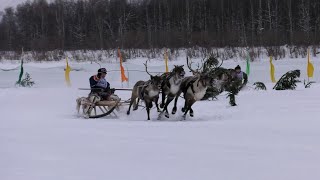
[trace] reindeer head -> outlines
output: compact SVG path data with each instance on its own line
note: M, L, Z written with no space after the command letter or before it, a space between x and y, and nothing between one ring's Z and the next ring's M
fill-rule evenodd
M180 79L184 78L185 74L185 72L183 66L185 65L181 65L179 66L175 65L173 70L172 71L173 74L176 79Z
M192 62L189 62L189 58L187 56L187 66L190 71L190 73L191 71L194 76L200 76L202 71L200 71L203 66L201 67L200 68L198 64L198 67L195 71L192 67Z
M211 86L212 84L213 78L207 73L203 73L199 75L199 81L204 87Z
M156 88L160 89L161 88L162 78L160 76L156 75L157 76L151 76L150 83L153 87L154 85L154 88Z

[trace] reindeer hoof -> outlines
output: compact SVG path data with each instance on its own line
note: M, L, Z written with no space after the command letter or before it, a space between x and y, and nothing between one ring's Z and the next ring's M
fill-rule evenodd
M185 108L182 108L181 111L184 112L185 112Z
M138 110L138 107L134 107L133 110L134 111Z
M127 111L127 115L130 115L130 111Z
M172 114L175 114L177 110L177 108L175 106L172 110Z
M167 118L169 118L169 115L166 111L165 116Z
M161 103L160 106L160 108L163 108L164 106L165 105Z
M161 112L161 111L158 107L157 112Z
M194 116L193 112L190 112L190 116L193 117L194 117Z

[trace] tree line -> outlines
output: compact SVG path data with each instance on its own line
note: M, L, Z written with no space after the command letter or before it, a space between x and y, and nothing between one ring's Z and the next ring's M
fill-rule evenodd
M15 8L8 8L4 10L0 24L0 50L20 50L20 49L44 51L51 50L99 49L122 48L136 48L147 49L168 47L173 48L201 46L202 47L241 47L293 45L297 46L308 45L317 45L320 41L320 1L316 0L196 0L57 0L50 2L43 0L33 0L20 4Z

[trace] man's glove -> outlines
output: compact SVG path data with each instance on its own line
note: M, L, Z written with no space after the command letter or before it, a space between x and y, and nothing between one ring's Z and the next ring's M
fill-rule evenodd
M115 90L115 88L107 88L109 89L105 89L105 93L106 92L111 95L112 94L114 94Z

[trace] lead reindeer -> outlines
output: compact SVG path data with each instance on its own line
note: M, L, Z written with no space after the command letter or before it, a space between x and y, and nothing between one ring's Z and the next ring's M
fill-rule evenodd
M131 99L128 111L127 110L127 115L131 114L130 113L130 111L132 104L134 107L133 111L138 109L138 104L140 100L144 100L146 107L147 112L148 120L150 120L150 109L153 107L152 102L154 102L159 113L160 110L158 106L158 102L161 85L162 80L160 76L154 76L149 73L147 69L147 61L145 65L146 71L150 76L150 80L146 81L138 81L134 86L132 92Z
M194 116L194 112L192 108L192 105L197 101L201 100L204 96L206 93L208 87L215 84L216 85L222 85L220 82L223 77L219 76L213 76L215 77L210 76L208 72L204 72L202 68L204 66L203 65L197 69L196 70L192 69L191 65L187 57L187 65L190 70L193 74L193 76L188 77L184 78L179 91L176 96L174 105L172 113L174 114L176 112L177 106L177 101L179 97L182 92L184 93L185 104L182 110L184 113L183 118L186 119L186 115L189 111L192 118ZM223 64L221 62L221 64L219 67Z
M161 108L163 108L162 112L159 115L158 119L161 119L163 113L165 113L165 116L169 119L168 106L173 99L180 90L180 86L185 75L185 72L182 64L181 66L175 66L173 70L172 71L168 73L164 73L164 74L160 76L162 77L163 81L161 85L162 95L162 101L160 105Z

